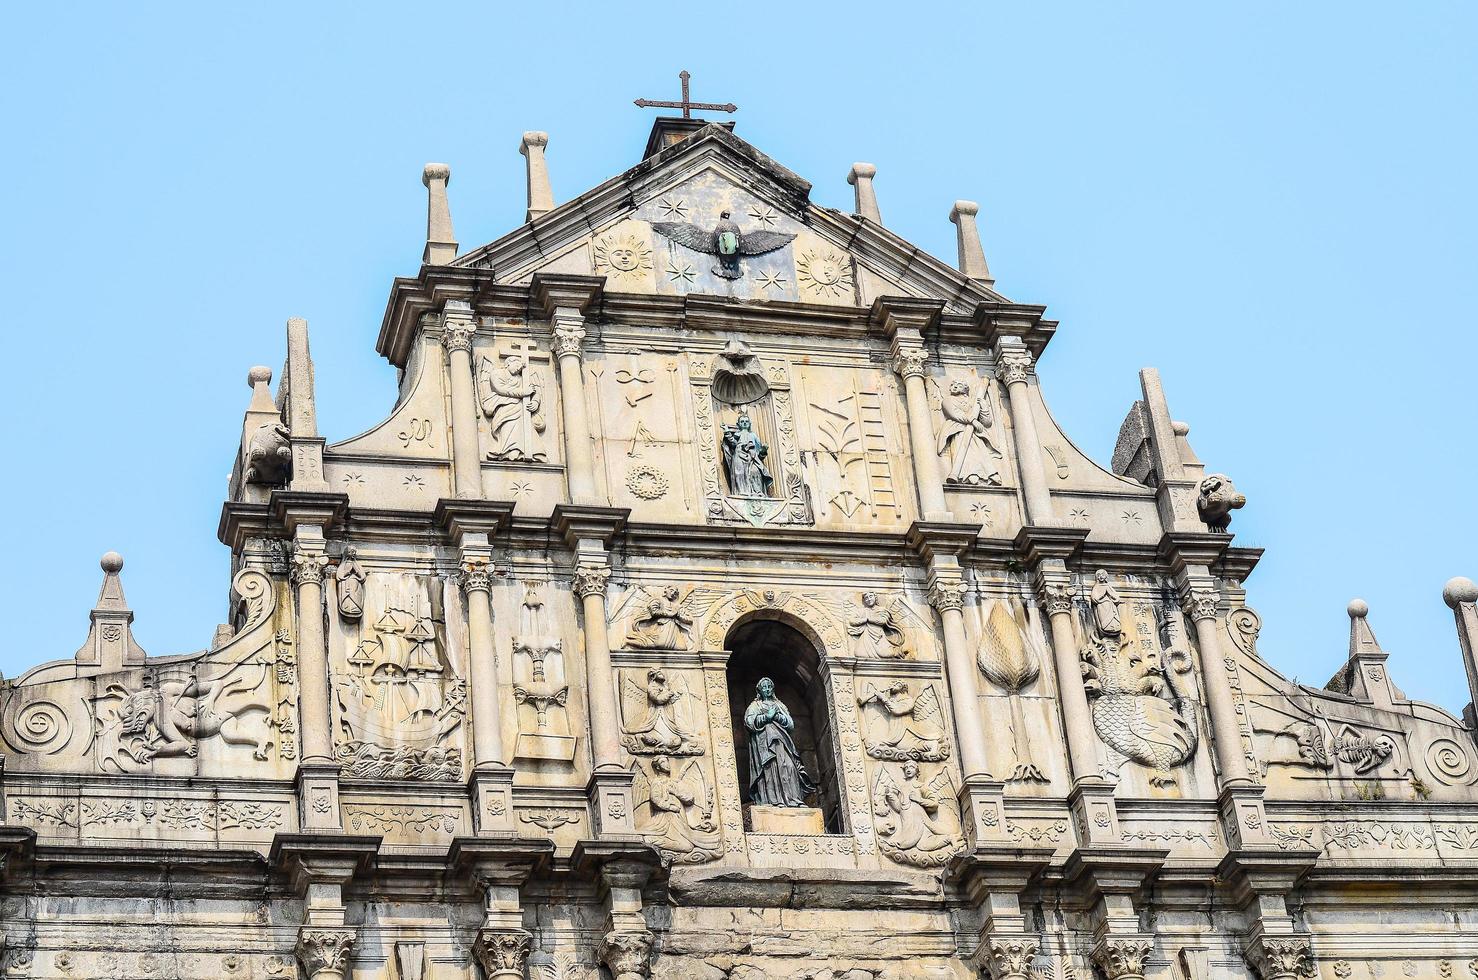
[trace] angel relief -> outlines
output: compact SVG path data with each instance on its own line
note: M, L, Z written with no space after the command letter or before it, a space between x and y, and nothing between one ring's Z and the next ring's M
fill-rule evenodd
M909 652L905 646L904 634L897 623L901 600L897 599L887 608L880 608L878 594L870 591L862 594L861 599L862 605L848 621L848 634L854 638L853 655L859 658L902 659L907 657Z
M893 860L918 867L939 867L948 862L964 845L953 785L948 769L944 767L927 779L918 762L906 761L893 774L885 767L880 768L873 790L875 826L880 849Z
M700 724L697 715L700 708L680 674L669 681L667 673L659 667L646 670L645 686L639 685L626 675L622 687L622 703L623 717L628 723L622 731L622 745L633 755L659 754L681 756L702 755L705 749L695 734Z
M693 618L684 611L679 600L679 591L674 585L664 588L660 597L654 598L648 603L644 613L636 618L626 640L626 646L637 649L686 650L690 646Z
M939 761L949 757L950 749L945 733L943 712L940 699L933 685L926 685L915 697L906 681L896 680L881 692L868 683L864 693L857 698L865 721L864 744L869 755L876 759L891 761Z
M637 764L632 798L636 801L636 817L639 829L669 859L678 863L698 863L713 859L721 853L721 831L715 816L715 799L697 759L675 764L667 755L657 755L649 761L650 773Z

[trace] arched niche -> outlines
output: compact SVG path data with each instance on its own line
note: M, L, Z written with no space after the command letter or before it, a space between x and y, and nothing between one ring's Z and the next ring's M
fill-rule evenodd
M807 802L822 812L827 833L844 833L844 814L835 725L828 682L822 670L821 643L810 626L779 610L759 610L737 620L728 632L723 646L729 651L726 675L736 762L747 830L749 829L750 781L748 748L749 734L744 723L744 712L754 698L758 681L767 676L775 683L776 695L789 711L796 726L791 733L806 769L818 788Z

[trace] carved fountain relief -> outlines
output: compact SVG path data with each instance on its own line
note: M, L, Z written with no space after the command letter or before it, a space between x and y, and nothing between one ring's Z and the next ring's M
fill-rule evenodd
M545 582L529 578L523 582L524 593L520 609L519 632L513 637L513 693L517 709L518 733L514 751L515 758L570 763L574 760L577 741L572 731L568 712L569 690L561 638L553 630L544 598Z
M1041 766L1033 757L1031 731L1027 723L1023 699L1040 678L1043 654L1036 641L1036 634L1028 620L1024 606L1018 600L998 598L985 600L977 659L978 667L987 680L1005 695L1010 706L1012 766L1005 782L1044 783L1049 781Z

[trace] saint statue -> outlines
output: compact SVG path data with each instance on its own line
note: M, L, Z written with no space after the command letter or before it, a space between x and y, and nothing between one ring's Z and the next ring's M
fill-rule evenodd
M1105 569L1099 569L1095 575L1095 582L1090 594L1095 624L1102 638L1118 638L1122 632L1120 612L1120 596L1110 583L1109 574Z
M1000 467L995 462L1003 456L990 438L989 431L993 424L992 412L983 386L979 394L972 394L969 384L957 379L949 385L948 393L941 397L940 404L943 420L937 435L937 451L940 456L948 456L950 465L946 481L978 485L1001 485Z
M362 617L365 605L365 589L366 573L357 560L357 549L350 547L345 549L344 555L338 566L335 576L337 584L337 602L341 617L346 620L357 621Z
M763 677L758 683L756 697L745 711L744 720L749 736L749 797L752 804L780 807L806 807L806 795L815 792L816 787L806 772L790 732L795 726L787 707L775 696L774 681Z
M878 594L869 591L862 594L863 607L848 624L848 632L854 639L853 653L860 658L900 659L907 656L902 632L895 622L892 608L878 608Z
M679 590L672 585L663 589L662 597L651 600L644 615L635 620L626 640L627 647L642 649L685 650L689 648L689 636L693 623L692 617L685 613L678 602Z
M765 463L769 449L753 431L750 416L741 413L735 425L724 425L722 441L723 463L730 491L733 495L748 497L771 497L772 476Z
M503 359L501 366L496 366L487 358L481 358L478 376L478 394L482 412L489 420L490 433L494 447L489 453L489 458L497 460L540 460L545 454L531 452L531 437L526 430L531 427L534 433L542 433L547 427L542 405L542 380L537 373L525 373L526 363L523 357L514 355ZM526 415L529 426L524 426Z

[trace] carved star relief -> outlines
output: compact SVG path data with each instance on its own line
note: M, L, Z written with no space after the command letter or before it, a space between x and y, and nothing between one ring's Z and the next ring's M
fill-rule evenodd
M774 227L777 221L778 217L773 208L767 207L752 206L746 211L749 216L763 227L767 228Z
M687 218L689 209L684 199L675 197L664 197L658 200L658 206L665 216L681 218Z
M676 260L670 260L665 271L670 281L675 282L693 283L696 275L696 268L687 262Z
M760 285L762 289L766 289L773 288L783 292L788 284L788 279L776 273L764 272L756 273L755 279Z

